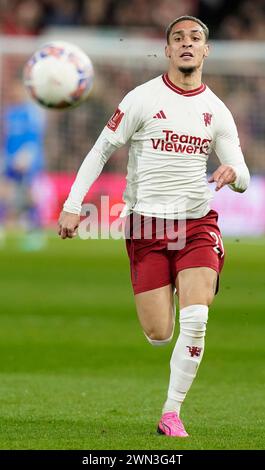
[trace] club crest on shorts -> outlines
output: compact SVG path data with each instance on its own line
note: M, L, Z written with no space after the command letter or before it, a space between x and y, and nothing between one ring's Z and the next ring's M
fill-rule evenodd
M206 113L203 113L204 121L206 128L209 125L211 125L212 115L213 114L208 113L204 112Z

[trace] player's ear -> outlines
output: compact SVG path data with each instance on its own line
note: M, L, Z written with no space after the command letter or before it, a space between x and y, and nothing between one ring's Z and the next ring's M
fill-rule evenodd
M204 49L204 56L205 58L208 57L210 51L209 44L205 44Z
M167 58L170 58L171 57L169 49L169 47L167 44L165 47L165 54Z

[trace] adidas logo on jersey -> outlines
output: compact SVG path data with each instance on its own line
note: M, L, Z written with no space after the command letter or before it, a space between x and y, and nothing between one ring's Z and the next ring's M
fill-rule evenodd
M160 110L158 113L153 116L153 118L164 119L166 119L166 116L164 112L162 111L164 110Z

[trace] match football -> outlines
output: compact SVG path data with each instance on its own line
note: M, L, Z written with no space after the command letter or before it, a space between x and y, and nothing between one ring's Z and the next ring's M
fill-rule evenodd
M79 47L63 41L54 41L43 46L34 53L29 59L25 65L23 75L24 84L28 91L31 97L44 107L56 109L63 109L75 106L86 100L92 88L94 73L92 63L90 59Z

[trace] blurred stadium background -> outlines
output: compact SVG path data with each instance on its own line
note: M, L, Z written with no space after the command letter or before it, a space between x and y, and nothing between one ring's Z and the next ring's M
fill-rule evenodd
M180 446L184 448L264 448L261 411L264 397L261 385L264 380L264 349L262 332L265 297L264 271L265 197L265 0L248 1L204 0L0 0L0 139L0 274L1 308L0 325L2 425L0 435L0 448L172 448L172 443L157 439L152 433L166 390L170 348L158 353L145 344L136 322L127 264L122 241L61 241L54 238L56 221L79 165L122 98L131 88L165 71L166 62L163 56L165 27L173 19L183 14L199 16L210 28L211 54L205 64L204 81L230 108L236 120L245 158L253 176L250 188L244 195L235 194L226 188L216 195L213 206L220 212L220 224L226 239L228 258L223 277L223 290L213 307L216 314L209 329L208 352L197 383L187 400L187 428L192 427L196 438ZM25 62L38 46L51 39L62 39L81 46L92 59L95 69L95 83L89 100L74 110L54 112L34 106L28 119L29 100L21 84L21 72ZM114 154L86 199L99 205L100 196L109 194L111 203L120 202L125 183L127 148L122 148ZM22 148L19 165L27 165L33 146L38 160L26 183L28 191L26 200L16 179L6 175L10 140L24 127L24 139L31 144ZM216 168L217 161L214 154L209 163L209 172ZM204 414L203 423L197 421L198 410ZM220 339L225 336L226 348ZM251 426L247 420L247 413L251 418ZM112 360L106 364L106 356ZM201 398L207 397L207 405Z

